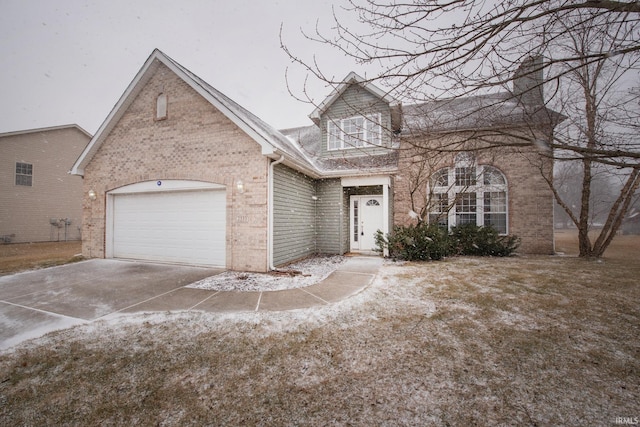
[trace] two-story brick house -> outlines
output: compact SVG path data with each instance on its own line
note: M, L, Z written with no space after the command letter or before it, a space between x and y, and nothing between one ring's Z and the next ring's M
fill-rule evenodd
M265 271L299 258L318 253L373 252L375 231L388 232L394 224L407 223L426 202L434 183L429 178L414 189L416 163L409 163L414 148L434 138L451 138L450 133L434 135L432 127L416 126L415 114L421 106L404 106L353 73L310 114L313 125L279 131L273 128L158 50L152 53L71 170L84 177L84 212L83 255L220 266L235 270ZM534 163L526 163L530 156L539 157L531 148L523 158L522 149L509 148L513 153L494 151L494 156L463 157L442 156L434 173L454 175L464 161L468 173L491 176L490 185L465 186L465 193L475 192L476 206L471 206L471 196L465 196L465 216L454 202L448 225L464 220L498 225L503 232L520 234L525 251L549 253L553 251L552 198ZM444 186L435 192L457 191ZM415 198L422 192L425 196L419 201Z

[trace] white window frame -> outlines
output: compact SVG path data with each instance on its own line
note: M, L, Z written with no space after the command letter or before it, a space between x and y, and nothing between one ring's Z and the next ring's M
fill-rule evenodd
M25 162L15 162L15 179L14 181L16 186L20 186L33 187L33 164Z
M439 194L446 194L449 203L447 215L447 222L449 229L457 224L457 214L464 215L470 212L457 212L456 208L458 195L468 193L476 193L476 205L475 209L476 225L481 226L485 226L485 193L502 193L504 196L504 203L498 206L504 209L500 211L487 211L486 214L504 214L505 218L505 224L504 231L498 229L499 235L507 235L509 232L509 212L508 189L508 182L505 175L498 169L493 166L485 165L481 165L475 166L476 177L474 185L456 185L456 169L459 173L461 167L474 167L469 165L460 165L457 163L453 167L443 168L437 171L433 176L435 177L447 171L448 185L439 185L432 184L431 190L428 194L438 195ZM441 203L438 203L437 197L433 197L430 204L429 217L435 219L438 215L443 213ZM497 173L501 178L503 183L499 184L493 183L485 183L485 171L488 173Z
M331 151L361 148L373 146L380 146L382 142L381 113L374 114L354 116L338 120L333 120L329 119L327 122L327 150Z

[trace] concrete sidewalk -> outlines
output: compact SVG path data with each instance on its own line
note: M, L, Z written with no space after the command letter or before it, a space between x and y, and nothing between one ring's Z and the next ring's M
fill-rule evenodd
M100 259L0 277L0 350L8 348L22 341L39 336L51 331L93 321L112 314L160 311L249 312L258 311L282 311L322 306L342 300L359 292L371 283L382 263L382 257L348 257L346 262L323 281L308 287L277 291L251 292L226 292L187 288L185 286L223 271L216 269Z
M321 306L339 301L357 293L367 286L372 281L382 263L382 258L376 257L349 257L346 262L324 280L311 286L279 291L249 292L215 291L182 287L178 289L129 307L119 311L131 313L136 312L186 310L197 310L211 312L283 311Z

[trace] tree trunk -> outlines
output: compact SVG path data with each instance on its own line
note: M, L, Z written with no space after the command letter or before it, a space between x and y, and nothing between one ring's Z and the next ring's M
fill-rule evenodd
M578 229L579 257L593 257L591 242L588 235L589 227L589 203L591 195L591 179L592 175L591 168L591 161L588 159L583 159L583 176L581 194L581 206L578 225Z
M640 168L634 168L610 211L606 222L593 247L593 256L598 257L602 256L620 227L636 191L640 186Z

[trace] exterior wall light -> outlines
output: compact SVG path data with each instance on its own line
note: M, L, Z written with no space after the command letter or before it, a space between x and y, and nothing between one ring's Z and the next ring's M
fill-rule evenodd
M239 193L244 193L244 185L242 181L240 180L238 180L236 185Z
M88 191L88 195L91 201L96 200L97 196L95 191L92 189Z
M318 197L314 195L312 197L311 195L311 199L314 201L317 201L318 199Z

